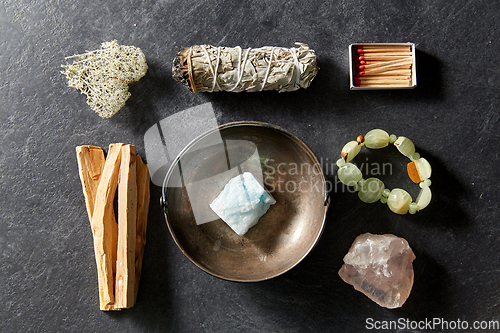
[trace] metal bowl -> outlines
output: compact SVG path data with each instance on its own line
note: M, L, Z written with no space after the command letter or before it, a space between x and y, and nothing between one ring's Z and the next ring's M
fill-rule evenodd
M328 204L325 179L320 164L312 151L302 140L277 126L258 122L238 122L223 125L200 136L183 149L168 171L163 186L162 202L168 227L177 245L190 261L206 272L222 279L245 282L266 280L282 274L297 265L313 248L322 233ZM215 215L208 206L220 193L229 179L245 171L249 171L260 180L277 201L244 236L239 236L224 222Z

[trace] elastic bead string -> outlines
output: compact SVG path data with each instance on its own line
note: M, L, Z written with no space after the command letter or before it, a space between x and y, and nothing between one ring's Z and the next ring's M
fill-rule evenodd
M363 202L370 203L379 201L388 205L392 212L399 214L413 214L425 208L430 202L432 195L430 188L431 183L430 178L432 171L431 167L427 160L420 157L419 153L415 152L414 144L406 137L391 135L380 129L374 129L364 136L360 135L355 141L348 142L343 148L341 154L341 158L336 162L339 169L337 173L339 180L344 184L348 186L353 186L358 192L358 196ZM411 159L407 166L408 175L413 182L418 183L421 189L416 200L413 202L409 193L402 189L396 188L392 190L387 189L382 181L376 178L363 179L362 173L356 165L349 163L359 152L362 146L372 149L377 149L387 147L389 143L394 145L404 156Z

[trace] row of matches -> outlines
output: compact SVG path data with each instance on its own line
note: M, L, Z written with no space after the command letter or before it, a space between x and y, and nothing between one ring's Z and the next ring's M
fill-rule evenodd
M413 53L410 45L359 45L355 48L354 65L354 85L357 87L407 87L412 85L412 73Z

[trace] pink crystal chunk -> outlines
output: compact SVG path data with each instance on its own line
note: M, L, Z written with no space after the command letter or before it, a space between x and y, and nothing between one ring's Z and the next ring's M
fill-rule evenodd
M355 289L363 293L379 305L390 309L401 307L408 297L412 288L414 276L412 262L416 258L408 243L405 239L390 234L378 235L374 235L369 233L365 233L357 237L351 246L350 250L344 258L344 264L339 271L340 277L346 282L354 286Z

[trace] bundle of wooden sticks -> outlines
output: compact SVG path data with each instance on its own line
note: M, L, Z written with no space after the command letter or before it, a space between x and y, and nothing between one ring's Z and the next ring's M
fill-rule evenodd
M99 289L100 309L106 311L123 309L132 307L136 301L142 268L150 197L150 177L148 165L143 162L140 156L136 154L136 146L120 143L110 144L107 158L105 158L102 148L94 146L76 146L78 166L88 214L94 239L94 249L97 267ZM118 191L118 204L117 215L114 210L114 200L116 191Z
M413 51L411 45L392 45L362 45L354 46L353 51L356 54L353 56L354 64L354 85L357 87L407 87L412 85L412 75Z

